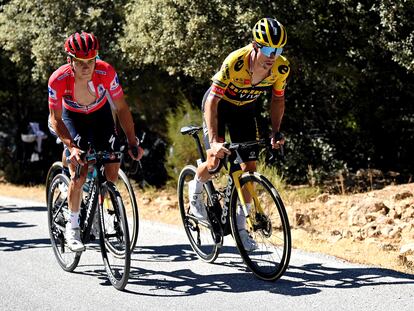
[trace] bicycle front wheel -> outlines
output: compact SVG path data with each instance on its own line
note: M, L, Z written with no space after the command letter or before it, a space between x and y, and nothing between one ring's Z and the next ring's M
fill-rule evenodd
M189 211L190 205L189 206L188 183L193 180L196 172L196 166L188 165L183 168L180 174L178 181L178 198L180 213L184 228L192 248L203 261L210 262L214 262L219 253L219 249L218 245L215 241L215 236L214 231L209 222L204 221L200 221L195 217L191 215ZM211 198L208 192L204 189L203 193L205 198L204 202L206 205L211 205Z
M118 175L118 179L116 183L116 187L120 194L127 214L130 239L130 247L132 253L137 243L139 228L139 217L138 206L134 192L131 184L129 179L125 173L119 168Z
M240 253L245 263L254 274L260 278L266 280L276 280L281 277L287 268L289 263L291 251L291 238L289 222L285 208L280 195L270 182L263 176L256 172L254 173L245 173L241 176L240 181L241 186L248 190L252 197L252 206L249 212L246 208L242 208L235 188L232 194L230 215L231 227L233 235ZM246 221L247 216L251 218L251 223Z
M56 259L63 270L71 272L76 268L80 260L81 252L74 252L69 249L66 243L65 234L65 230L66 224L69 218L68 199L67 199L69 180L67 176L59 173L50 182L47 195L48 221L49 232L51 243Z
M99 205L100 227L100 243L101 251L106 271L111 284L118 290L123 290L128 282L130 267L130 241L126 214L121 197L119 193L111 182L107 181L101 186L102 201Z
M47 174L45 186L46 190L46 202L48 202L48 200L49 190L53 179L57 174L62 173L63 167L63 165L61 161L55 161L51 166Z

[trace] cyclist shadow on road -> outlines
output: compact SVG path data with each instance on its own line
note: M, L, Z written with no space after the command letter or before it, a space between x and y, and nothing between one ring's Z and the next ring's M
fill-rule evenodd
M286 272L284 278L293 279L297 282L310 288L314 288L320 290L330 288L339 289L360 288L366 286L397 285L414 284L414 275L383 268L357 266L349 268L338 268L332 267L319 263L313 263L300 266L290 266ZM284 291L285 288L276 288L271 292L279 293L286 295L292 295L291 289Z
M19 251L31 248L41 248L50 247L50 239L34 239L16 240L12 240L7 237L0 237L0 251ZM21 212L43 212L47 209L43 206L33 206L21 207L14 205L0 205L0 215ZM24 229L27 228L36 227L37 224L15 221L0 221L0 228Z
M298 266L291 265L282 278L274 282L269 282L258 279L246 268L235 247L223 247L223 248L215 264L201 263L207 266L206 271L214 271L216 265L226 266L226 272L215 273L206 275L194 272L189 266L189 262L197 260L201 262L188 245L168 245L164 246L142 246L137 248L132 260L130 279L126 291L135 294L149 296L163 296L167 297L199 295L208 292L243 292L266 291L275 294L293 296L314 295L328 288L344 289L368 286L414 284L414 276L386 269L366 267L333 268L320 263L315 263ZM163 270L159 264L155 270L145 267L144 262L187 262L182 269L170 271Z

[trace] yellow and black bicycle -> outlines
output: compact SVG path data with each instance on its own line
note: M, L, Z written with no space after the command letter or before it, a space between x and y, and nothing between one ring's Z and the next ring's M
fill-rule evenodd
M240 143L233 143L225 146L232 152L232 156L223 159L219 167L213 173L218 172L223 165L227 168L226 180L223 187L210 180L204 184L204 202L207 207L208 221L199 220L190 213L188 197L188 183L195 177L196 169L195 165L188 165L183 168L178 179L178 193L180 213L186 233L193 249L201 259L207 262L214 262L218 255L225 236L231 233L235 241L240 254L248 268L258 277L265 280L276 280L282 276L288 266L291 252L291 236L289 223L286 211L279 193L267 178L256 172L243 172L238 165L241 161L238 151L256 145L263 148L268 144L264 139L252 142ZM198 134L203 127L187 126L180 129L183 135L191 135L196 142L201 162L205 161L204 152ZM254 246L245 246L242 235L247 233ZM250 210L247 208L245 198L246 192L252 198ZM239 223L240 215L245 215L246 223Z

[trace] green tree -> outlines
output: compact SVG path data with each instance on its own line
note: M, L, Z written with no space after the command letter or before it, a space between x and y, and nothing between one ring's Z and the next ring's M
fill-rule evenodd
M380 32L379 40L392 54L392 59L409 71L414 73L414 22L412 17L414 14L414 1L412 0L395 1L389 0L381 0L374 4L373 10L379 14L380 18L380 25L378 25Z
M140 66L144 64L153 64L173 75L182 73L197 79L208 80L220 66L223 59L236 47L246 44L251 40L250 29L257 19L262 15L261 8L251 1L245 0L236 2L229 0L137 0L129 2L126 7L127 13L124 31L125 35L120 41L123 51L127 53L130 60L133 64Z
M0 129L11 136L10 141L17 149L17 159L10 159L13 168L9 172L10 178L17 182L29 182L36 174L30 171L25 175L19 174L18 169L23 170L23 167L18 165L21 147L20 134L25 132L29 121L39 122L42 130L47 131L47 118L48 114L47 95L47 80L51 73L66 61L63 46L65 38L71 33L82 30L95 33L100 38L104 58L110 60L119 59L119 49L116 44L121 28L123 1L116 2L103 0L87 1L55 1L45 0L39 1L13 0L2 3L0 10L0 26L1 78L3 82L0 88L0 94L2 114ZM48 162L53 161L53 155L46 152L45 157L49 160L44 163L46 169ZM18 181L15 176L22 176Z
M199 157L195 143L192 137L180 134L180 129L185 126L193 125L200 126L202 122L200 113L198 109L194 109L190 103L183 98L175 112L171 111L170 112L167 117L168 127L168 138L170 145L170 150L167 156L167 170L170 176L174 181L177 180L179 173L184 166L188 164L194 164ZM199 135L202 142L202 137Z

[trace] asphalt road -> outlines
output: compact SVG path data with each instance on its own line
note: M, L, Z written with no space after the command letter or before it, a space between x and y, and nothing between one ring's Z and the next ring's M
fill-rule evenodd
M57 263L51 248L48 234L46 209L43 203L0 197L0 310L181 310L295 310L414 310L414 276L380 268L351 264L326 255L293 250L290 267L278 282L266 282L258 279L247 271L230 238L226 237L225 247L214 264L207 264L198 259L189 246L184 231L179 227L158 223L142 221L137 247L133 255L130 279L125 292L114 290L107 279L98 246L90 245L82 257L78 268L72 273L64 272Z

